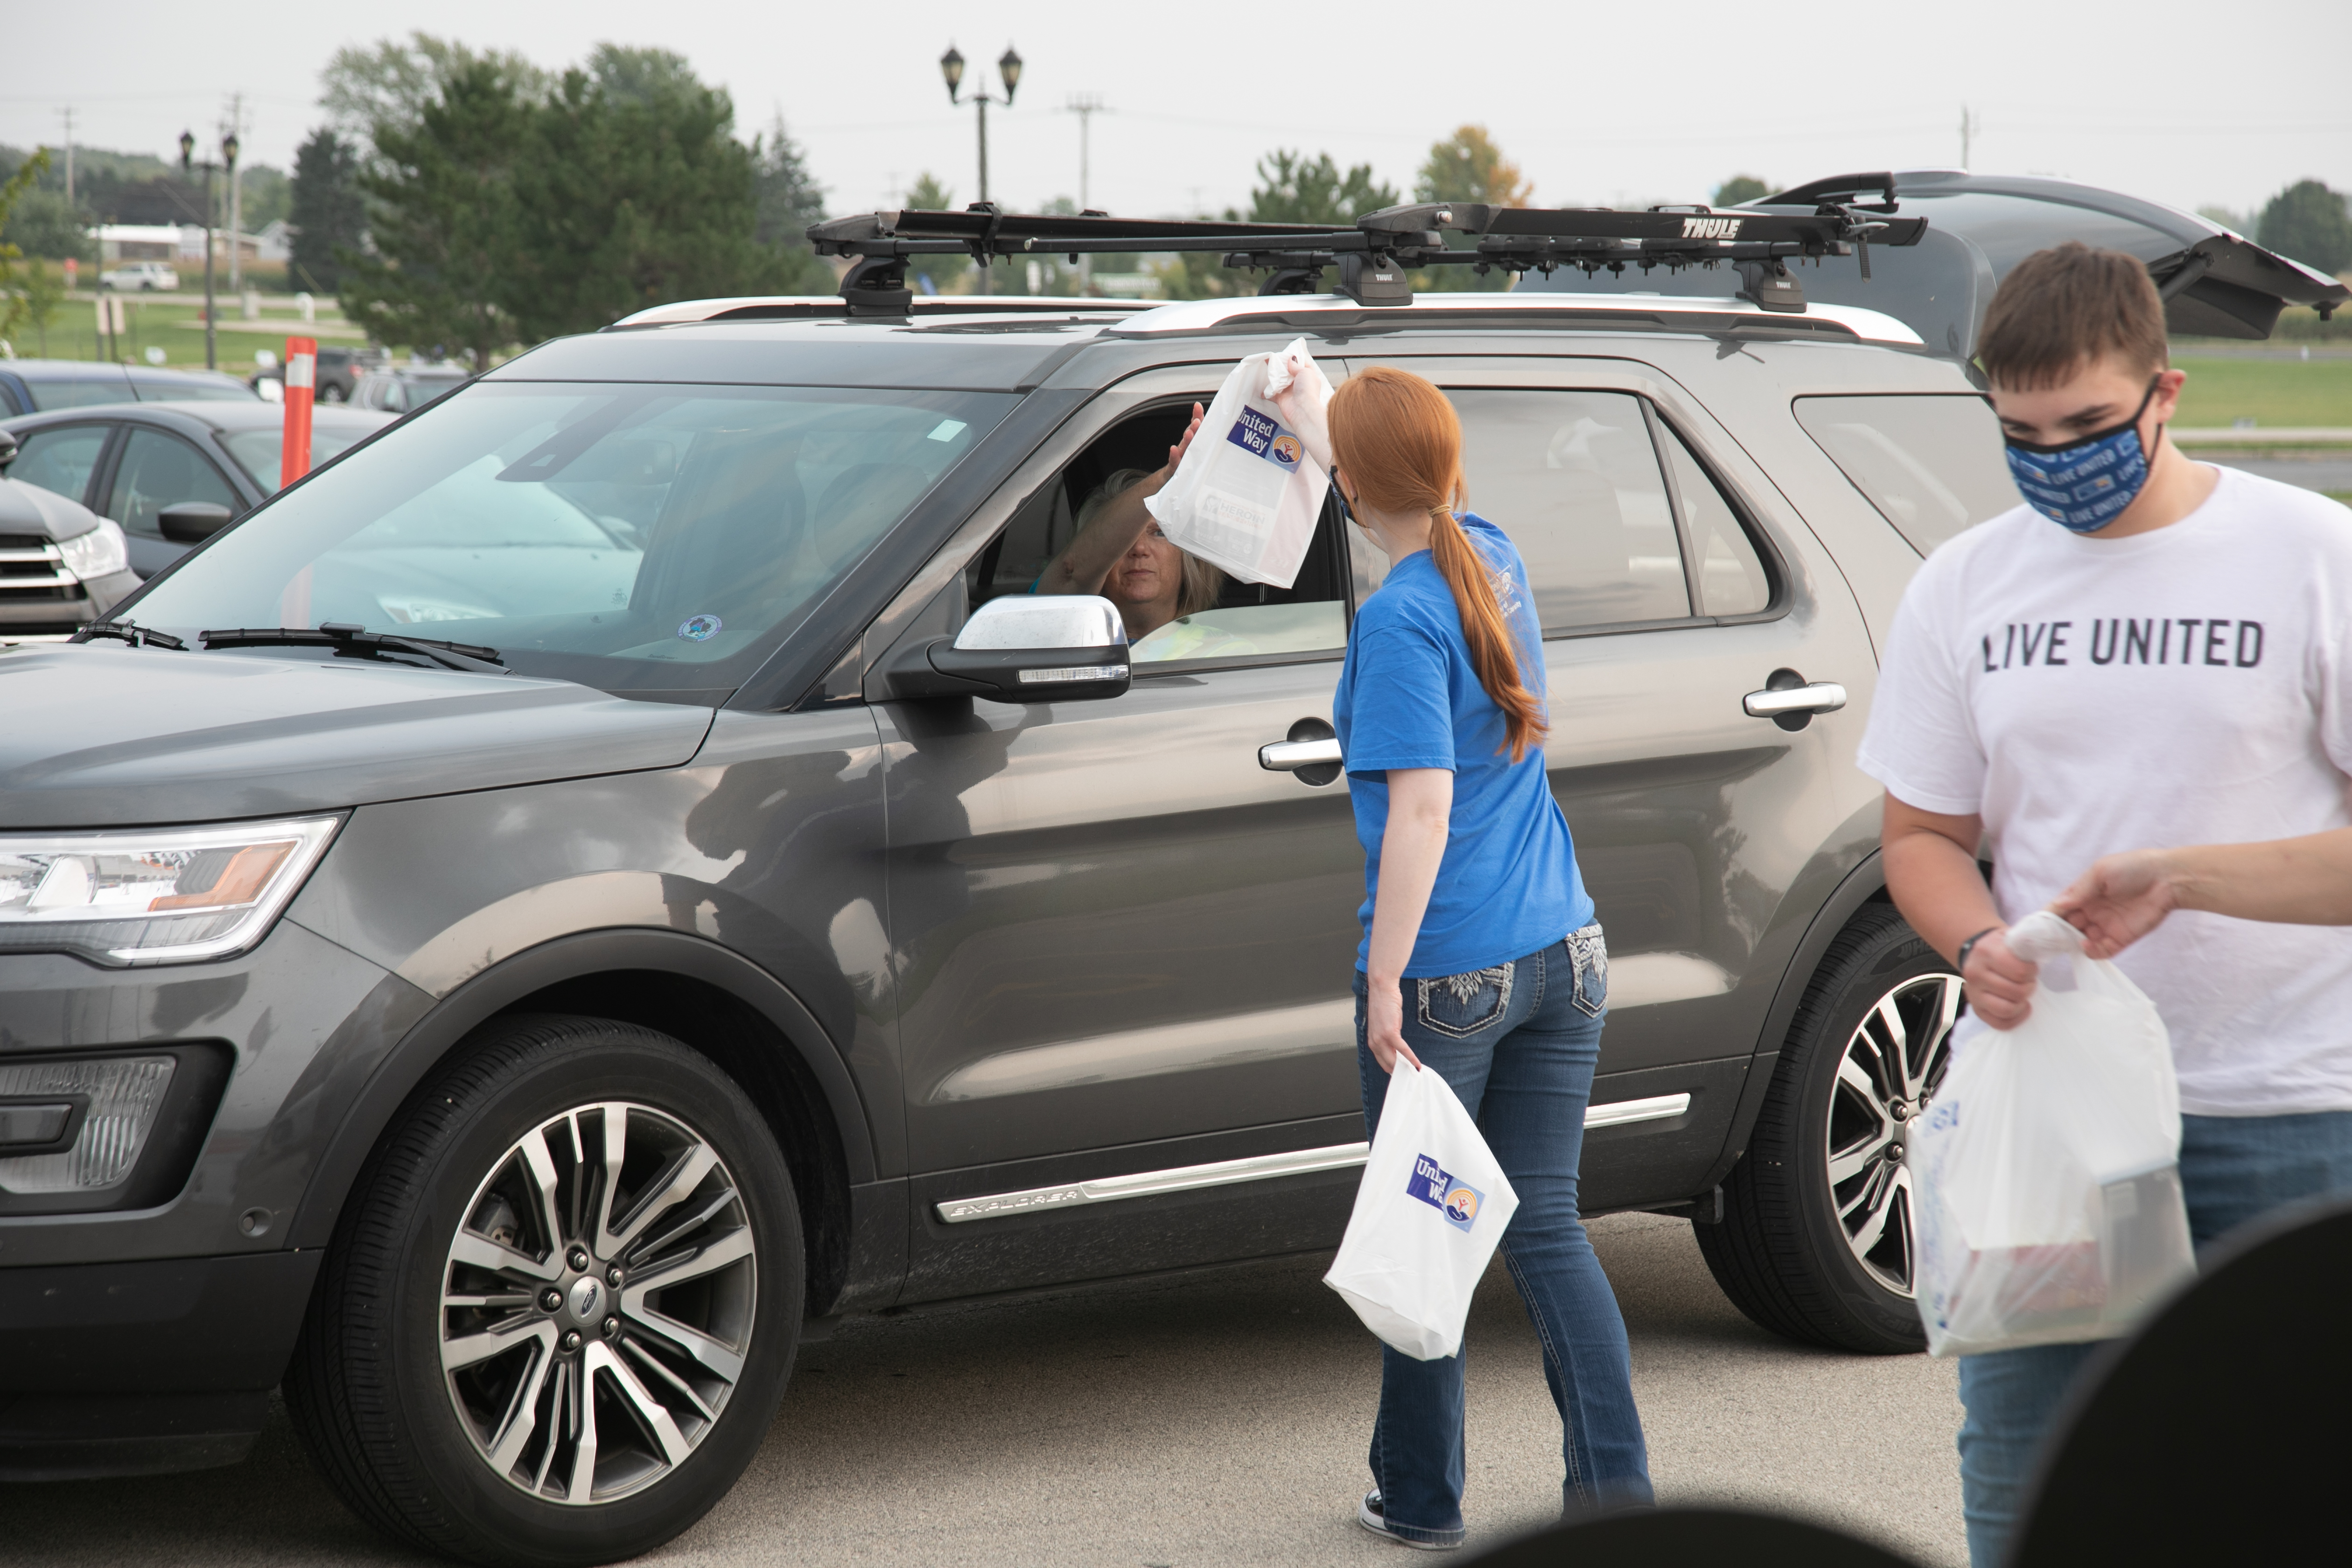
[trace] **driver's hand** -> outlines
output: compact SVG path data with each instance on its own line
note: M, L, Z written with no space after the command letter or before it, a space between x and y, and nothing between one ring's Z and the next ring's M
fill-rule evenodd
M1179 441L1170 448L1168 459L1163 470L1165 476L1172 478L1198 432L1203 420L1205 412L1202 404L1194 403L1192 418Z

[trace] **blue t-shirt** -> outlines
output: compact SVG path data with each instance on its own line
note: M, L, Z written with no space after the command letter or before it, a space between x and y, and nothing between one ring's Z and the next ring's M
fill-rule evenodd
M1358 968L1366 968L1388 804L1387 769L1444 768L1455 774L1447 845L1405 975L1415 978L1455 974L1505 963L1542 949L1591 921L1594 907L1582 884L1568 825L1549 789L1541 748L1532 748L1517 764L1508 760L1505 716L1479 683L1450 586L1425 550L1400 560L1354 618L1334 706L1334 720L1350 784L1357 832L1368 860ZM1545 689L1540 638L1522 561L1505 533L1473 513L1459 520L1474 546L1491 563L1490 578L1518 647L1521 680L1541 700Z

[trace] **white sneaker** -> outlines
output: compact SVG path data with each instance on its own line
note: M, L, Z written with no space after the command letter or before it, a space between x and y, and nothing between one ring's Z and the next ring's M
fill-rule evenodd
M1451 1539L1426 1541L1412 1539L1398 1533L1389 1526L1384 1516L1381 1495L1375 1488L1365 1494L1360 1504L1358 1522L1370 1532L1402 1546L1419 1550L1442 1552L1459 1549L1466 1537L1466 1530L1450 1532Z

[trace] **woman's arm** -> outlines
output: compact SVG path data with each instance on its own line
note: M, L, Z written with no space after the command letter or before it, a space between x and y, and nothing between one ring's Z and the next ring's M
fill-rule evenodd
M1422 1065L1402 1037L1402 971L1410 961L1447 842L1454 785L1454 773L1443 768L1391 769L1386 773L1389 801L1367 962L1367 1043L1383 1071L1391 1071L1400 1056L1417 1068Z
M2255 843L2139 850L2102 858L2055 901L2052 909L2086 933L2085 952L2097 958L2109 958L2156 928L2174 910L2202 910L2255 921L2320 925L2352 925L2352 827L2292 838Z
M1202 405L1194 404L1192 420L1162 468L1110 499L1063 552L1045 569L1035 591L1040 594L1097 594L1114 565L1132 548L1152 519L1143 502L1171 478L1199 428L1204 413Z
M1882 835L1883 861L1893 901L1916 931L1946 958L1955 958L1963 942L1990 928L1972 947L1963 975L1971 1008L1990 1026L2006 1031L2028 1017L2039 966L2009 952L2004 927L1975 858L1982 837L1981 817L1928 813L1888 795L1885 802Z

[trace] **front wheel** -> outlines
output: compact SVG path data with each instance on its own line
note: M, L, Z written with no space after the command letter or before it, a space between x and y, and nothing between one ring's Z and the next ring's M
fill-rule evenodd
M320 402L335 404L341 404L346 401L347 394L338 384L329 383L320 388L318 395Z
M789 1174L768 1127L738 1087L706 1058L651 1030L592 1019L551 1016L508 1019L419 1094L378 1146L341 1220L285 1389L309 1450L349 1507L393 1535L479 1563L566 1568L635 1556L683 1531L727 1492L762 1441L792 1363L803 1302L801 1226Z
M1758 1325L1797 1341L1868 1353L1908 1353L1926 1348L1913 1294L1917 1243L1905 1142L1948 1068L1950 1036L1963 1000L1961 981L1889 904L1871 904L1856 916L1828 949L1794 1017L1744 1157L1723 1184L1723 1221L1695 1226L1702 1254L1725 1294Z

